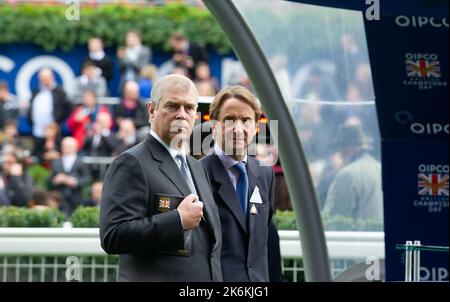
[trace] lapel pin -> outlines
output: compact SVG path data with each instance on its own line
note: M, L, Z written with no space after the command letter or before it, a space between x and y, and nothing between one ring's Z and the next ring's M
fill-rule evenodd
M258 212L256 207L253 203L250 210L251 215L252 214L258 214Z

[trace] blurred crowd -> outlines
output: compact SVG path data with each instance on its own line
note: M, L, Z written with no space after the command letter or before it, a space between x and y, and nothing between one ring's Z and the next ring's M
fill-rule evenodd
M142 141L149 132L147 105L154 82L161 76L172 73L182 74L192 79L197 87L200 96L214 96L221 88L218 79L212 76L206 49L192 42L180 31L174 31L170 37L171 59L158 67L152 63L153 52L151 48L142 44L140 31L130 29L124 38L124 46L117 49L116 58L120 68L120 74L114 74L113 59L105 53L102 40L98 37L91 37L87 45L88 55L80 62L81 72L76 79L75 87L70 95L56 82L55 75L50 68L42 68L38 74L38 86L34 90L26 108L22 108L17 97L10 93L7 82L0 80L0 205L10 205L34 207L55 207L70 215L78 205L99 206L102 181L107 166L113 157ZM284 93L306 153L317 192L321 210L353 217L381 217L381 190L379 164L379 150L370 147L379 145L378 127L374 107L357 105L374 99L370 66L352 36L345 33L341 38L340 58L334 58L335 64L316 63L300 68L294 72L286 67L287 61L281 56L271 58L271 64L278 82ZM263 161L271 161L277 177L276 208L282 210L291 210L292 206L280 163L277 159L277 151L275 145L257 145L256 157ZM237 62L224 85L241 85L253 90L250 81L242 66ZM113 105L98 101L113 94L107 89L113 77L119 77L120 102ZM30 175L29 168L38 165L46 170L49 176L44 185L37 186ZM32 128L31 137L19 136L18 123L20 114L25 115ZM375 191L358 192L358 196L348 196L351 180L359 187L376 185ZM360 205L351 205L351 198L378 205L366 209ZM375 172L358 176L369 179L366 184L357 183L358 174L369 170ZM349 166L351 171L339 178L339 173ZM363 168L351 168L363 158ZM342 203L340 199L345 199L349 205ZM338 186L348 186L343 190Z
M201 96L214 96L220 87L217 79L212 77L209 64L207 51L202 47L190 42L182 32L176 31L170 36L170 43L172 47L171 60L159 68L152 64L152 49L141 44L141 33L136 30L129 30L124 38L124 47L119 47L116 54L120 69L120 75L113 74L113 60L105 52L102 40L97 37L90 38L87 46L88 54L81 63L81 73L76 79L73 93L69 94L58 84L51 68L42 68L38 73L38 86L34 88L32 95L25 108L16 96L11 93L7 82L0 79L0 157L2 165L0 172L0 205L58 207L69 216L78 205L98 205L98 189L101 185L107 165L110 159L140 142L149 132L149 122L147 106L153 84L157 78L170 73L179 73L191 78L197 86ZM120 77L120 101L114 105L98 102L109 95L108 84L114 76ZM39 165L48 171L49 177L45 184L38 187L34 185L28 169L33 165ZM32 129L30 138L19 134L18 123L21 115L25 116ZM87 156L95 159L87 162ZM105 157L106 161L98 160Z

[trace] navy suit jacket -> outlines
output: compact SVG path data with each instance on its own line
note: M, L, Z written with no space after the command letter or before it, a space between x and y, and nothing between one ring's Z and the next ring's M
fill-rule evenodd
M274 203L274 188L275 180L273 168L265 166L260 166L258 161L252 157L248 156L247 166L249 181L248 223L247 224L233 185L222 163L217 155L211 154L202 159L202 163L206 168L210 178L215 201L219 209L219 213L222 226L222 271L224 281L235 282L269 282L268 257L268 226L272 218ZM257 185L259 189L262 200L261 204L254 203L257 213L249 213L253 204L249 201Z
M206 172L201 163L187 155L187 161L200 199L204 205L203 211L211 247L210 253L203 255L193 245L190 257L163 254L161 251L183 249L184 245L183 231L179 214L175 210L157 214L154 213L156 194L162 194L184 196L190 195L190 191L177 165L165 147L149 134L144 141L119 155L113 162L107 171L102 194L100 212L100 236L103 249L109 254L120 254L119 271L119 281L200 281L197 272L207 272L213 281L222 281L220 266L221 236L220 221L217 207L214 202ZM193 259L200 259L206 260L196 264Z

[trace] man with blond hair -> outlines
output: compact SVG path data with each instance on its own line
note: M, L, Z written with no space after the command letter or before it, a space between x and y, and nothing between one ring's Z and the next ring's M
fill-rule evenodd
M209 155L202 159L210 177L215 200L219 210L222 227L222 267L224 282L269 282L268 251L268 231L273 211L274 201L274 172L270 166L265 166L253 157L249 156L249 146L256 134L257 123L261 115L261 105L254 95L247 89L241 86L233 86L222 90L217 94L210 106L210 114L215 144Z

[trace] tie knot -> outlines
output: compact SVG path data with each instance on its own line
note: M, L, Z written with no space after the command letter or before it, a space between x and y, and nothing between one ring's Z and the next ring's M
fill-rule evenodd
M246 174L247 174L246 164L243 162L239 162L233 166L238 170L241 175Z

